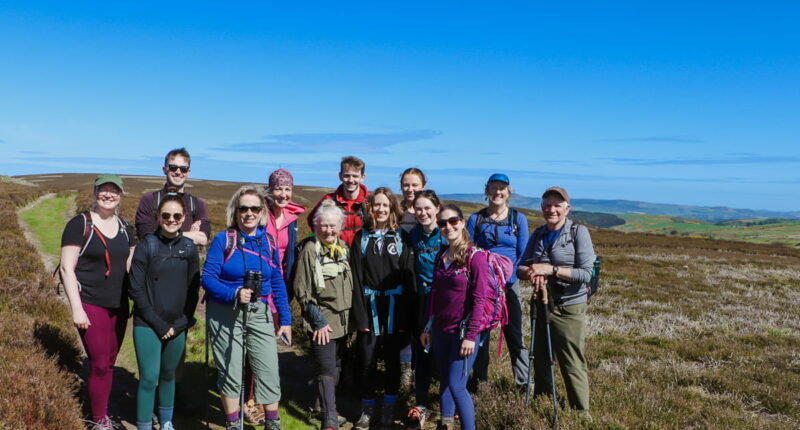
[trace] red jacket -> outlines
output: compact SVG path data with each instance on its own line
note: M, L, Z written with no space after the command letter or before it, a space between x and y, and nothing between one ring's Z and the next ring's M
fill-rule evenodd
M363 223L363 219L366 213L365 201L369 192L365 185L359 184L360 192L355 200L347 200L344 196L343 186L341 185L332 193L325 194L309 213L307 220L309 226L313 232L313 222L316 211L324 200L329 199L334 199L336 203L345 213L345 220L340 237L350 247L357 231L361 230Z

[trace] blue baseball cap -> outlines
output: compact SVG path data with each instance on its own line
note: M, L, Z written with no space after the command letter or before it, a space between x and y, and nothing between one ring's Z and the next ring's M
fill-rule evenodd
M502 182L508 185L510 185L510 181L507 175L502 173L495 173L491 175L487 181L487 183L494 181L497 181Z

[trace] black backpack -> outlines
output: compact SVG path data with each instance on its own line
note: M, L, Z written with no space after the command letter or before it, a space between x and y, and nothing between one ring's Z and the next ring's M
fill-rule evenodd
M189 196L189 206L192 217L193 222L198 220L197 214L196 209L197 211L196 197L188 193L184 193ZM152 192L155 203L155 207L157 208L162 198L163 194L163 189Z
M519 227L516 219L518 211L512 207L509 207L508 216L507 218L514 235L518 238L519 236ZM475 227L475 236L479 235L481 225L487 223L487 218L489 218L488 212L488 208L484 208L477 212L477 217ZM494 246L499 244L497 237L499 236L495 230L494 241L495 241ZM496 227L504 224L493 223Z

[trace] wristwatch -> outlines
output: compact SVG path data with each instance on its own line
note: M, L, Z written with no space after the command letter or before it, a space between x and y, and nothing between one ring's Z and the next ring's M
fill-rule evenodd
M557 277L557 275L559 268L558 266L553 266L552 275L556 277Z

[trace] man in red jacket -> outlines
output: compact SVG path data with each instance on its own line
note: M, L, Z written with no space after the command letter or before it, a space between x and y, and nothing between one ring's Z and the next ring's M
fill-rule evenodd
M323 199L333 199L346 215L340 238L350 246L357 231L361 229L365 212L365 203L368 192L368 188L361 183L366 179L365 170L365 163L360 159L354 156L346 156L341 159L339 177L341 184L334 192L325 195L310 212L307 219L309 225L312 229L314 216Z

